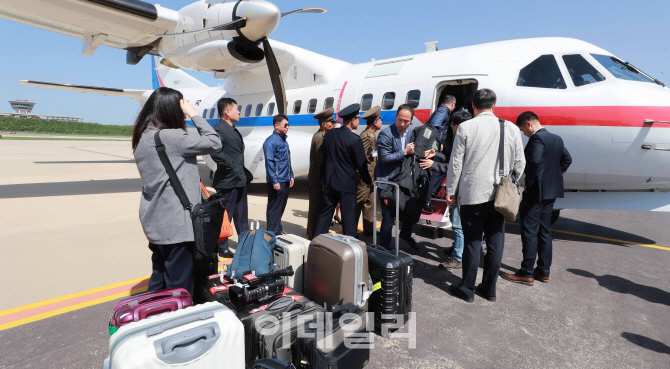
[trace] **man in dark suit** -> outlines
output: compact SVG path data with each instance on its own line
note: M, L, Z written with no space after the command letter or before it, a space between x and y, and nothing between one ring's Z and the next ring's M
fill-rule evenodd
M515 123L529 140L524 151L527 164L525 170L525 187L523 196L520 206L521 234L523 249L523 259L520 269L514 274L503 274L502 278L512 282L528 285L533 285L535 279L545 283L549 283L549 276L552 259L552 236L550 226L553 207L555 200L564 196L563 175L572 163L572 159L560 136L551 133L542 127L536 114L530 111L520 114ZM537 256L537 268L533 268Z
M240 115L236 101L230 98L223 98L218 101L217 106L222 120L213 128L218 133L222 143L222 150L210 156L217 164L217 169L214 176L213 185L217 192L225 195L229 201L228 214L230 221L234 223L238 235L250 229L248 223L247 185L251 179L252 175L244 166L244 153L245 147L243 139L239 131L235 128L234 124L239 121ZM228 248L228 239L219 244L219 257L230 258L234 255Z
M335 208L339 202L343 226L343 234L354 237L357 235L356 212L357 188L357 171L360 176L361 180L371 186L372 180L367 169L367 161L363 144L359 136L352 132L358 128L359 120L360 104L353 104L341 110L338 114L343 120L342 128L332 129L325 134L321 150L322 160L321 178L324 191L324 203L318 219L315 235L328 233Z

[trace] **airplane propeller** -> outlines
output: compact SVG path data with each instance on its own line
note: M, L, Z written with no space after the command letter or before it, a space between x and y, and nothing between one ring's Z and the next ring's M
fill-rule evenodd
M271 33L277 26L280 18L288 15L302 13L326 13L327 9L320 7L309 7L281 13L275 5L264 1L242 1L238 4L245 4L237 10L249 14L245 17L240 17L228 23L207 28L179 33L146 35L150 37L160 38L220 31L237 31L240 37L234 37L229 46L235 43L241 44L243 49L260 51L259 44L263 44L263 54L266 61L276 101L277 110L279 114L286 114L287 105L285 87L278 62L267 38L267 34ZM235 13L232 18L236 18Z

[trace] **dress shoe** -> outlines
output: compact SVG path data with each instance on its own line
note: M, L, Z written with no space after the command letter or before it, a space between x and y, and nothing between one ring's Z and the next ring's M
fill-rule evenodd
M418 244L411 236L409 237L402 237L401 235L400 239L407 243L407 245L411 248L416 251L419 251L420 248Z
M462 268L462 262L458 262L455 258L450 257L444 262L439 264L437 268L444 269L458 269Z
M422 211L423 213L430 214L434 213L434 209L428 204L423 206Z
M232 258L234 257L234 253L229 249L225 249L227 250L219 251L218 256L219 254L219 258L227 259Z
M460 290L458 288L457 284L451 284L449 288L450 291L454 296L459 298L469 303L473 303L474 302L474 298L468 296Z
M480 284L476 286L475 291L478 295L482 297L491 302L495 302L496 300L496 296L487 296L486 294L486 290L483 284L480 283Z
M545 277L540 275L541 274L537 273L538 272L534 273L534 279L539 281L543 283L549 283L549 277Z
M504 279L514 283L518 283L531 286L534 284L534 279L532 278L521 277L517 276L514 274L503 274L500 276Z

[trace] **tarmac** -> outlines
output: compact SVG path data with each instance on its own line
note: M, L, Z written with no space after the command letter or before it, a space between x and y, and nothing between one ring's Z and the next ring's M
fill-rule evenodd
M416 236L422 248L418 253L401 246L415 260L413 307L416 316L397 333L407 333L415 326L415 348L409 348L413 340L406 337L384 338L376 335L368 368L665 368L670 367L670 322L667 318L670 305L670 247L670 213L599 210L564 210L554 228L554 258L550 283L524 286L498 279L498 302L492 303L478 297L472 305L450 295L448 285L459 282L461 270L447 271L435 267L446 258L443 251L452 244L449 237L434 240ZM144 290L150 270L150 252L138 218L141 183L128 141L95 141L1 140L0 147L0 282L3 296L0 300L0 368L100 368L108 353L107 321L116 299ZM297 179L282 221L285 232L304 236L308 206L306 179ZM514 272L522 259L518 224L508 222L502 272ZM249 219L259 219L265 226L266 184L251 184L249 190ZM209 183L209 169L201 162L203 183Z

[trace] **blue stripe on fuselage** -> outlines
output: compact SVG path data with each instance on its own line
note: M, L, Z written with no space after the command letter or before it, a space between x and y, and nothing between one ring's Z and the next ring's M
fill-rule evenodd
M237 127L269 127L273 126L273 116L262 116L260 117L243 117L234 125ZM288 118L291 126L318 126L318 121L310 114L306 114L304 115L289 115ZM395 110L381 111L382 125L388 125L394 123L396 112ZM220 120L218 117L213 119L206 119L210 125L215 126ZM187 120L187 124L192 127L194 126L191 120ZM362 122L360 123L364 125L366 123Z

